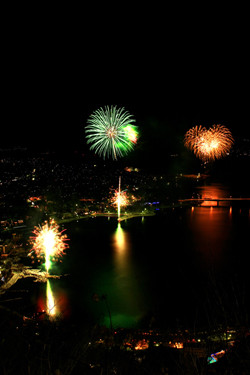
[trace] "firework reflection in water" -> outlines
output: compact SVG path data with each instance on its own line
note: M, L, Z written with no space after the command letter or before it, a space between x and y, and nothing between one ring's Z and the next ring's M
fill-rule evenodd
M67 319L71 314L71 307L68 299L68 295L66 291L62 288L60 283L55 283L54 280L47 280L46 285L39 288L39 294L37 300L37 314L43 319L45 313L51 320L56 319Z
M57 310L55 301L53 293L51 287L50 282L51 281L47 280L46 291L46 311L48 315L52 318L57 314Z

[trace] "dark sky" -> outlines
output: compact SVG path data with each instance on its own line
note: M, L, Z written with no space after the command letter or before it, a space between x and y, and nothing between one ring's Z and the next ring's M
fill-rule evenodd
M157 121L161 136L181 133L197 123L208 125L219 122L229 126L233 133L242 134L249 131L248 118L249 59L248 54L248 23L244 18L244 9L240 8L238 16L236 6L228 4L224 7L218 7L217 3L197 7L190 4L168 4L167 9L155 4L136 8L127 4L120 9L107 6L102 7L93 2L93 10L88 3L88 10L79 11L79 19L61 16L58 8L49 11L40 9L31 16L29 11L5 14L6 26L3 31L1 49L1 128L0 147L20 145L31 147L39 145L52 148L60 148L84 146L84 124L90 113L100 106L115 104L123 106L135 116L143 134L145 128L149 134L152 126L148 124L149 118Z
M249 120L247 99L239 86L241 82L236 82L224 76L217 81L208 76L195 78L181 75L172 77L162 74L147 76L147 72L141 74L140 81L137 76L130 77L120 71L120 75L97 78L86 86L81 79L65 82L40 77L33 82L27 82L15 80L4 99L1 117L1 126L4 131L0 139L0 148L16 146L36 147L53 149L67 148L71 149L86 148L84 136L84 126L89 115L97 108L107 105L115 105L124 107L135 117L141 133L147 140L151 140L158 148L157 141L163 148L164 142L168 144L172 135L176 137L181 136L192 126L201 124L208 127L211 125L221 123L229 127L235 136L249 136Z
M0 148L20 146L36 149L64 150L87 149L84 134L84 126L89 115L99 107L112 104L124 107L135 116L146 151L154 152L161 148L173 147L190 127L199 124L209 126L215 123L222 123L230 128L234 136L250 136L249 125L249 115L247 91L249 86L246 53L242 39L237 39L233 30L229 33L228 25L219 32L217 27L215 36L207 35L199 38L199 27L192 35L186 32L174 37L175 29L166 30L163 23L162 29L154 31L149 27L136 33L125 34L114 40L114 29L110 35L89 42L84 36L75 44L66 44L66 36L61 44L49 34L49 43L44 43L43 38L31 40L31 30L23 39L16 33L4 56L5 64L2 73L1 92L2 96Z

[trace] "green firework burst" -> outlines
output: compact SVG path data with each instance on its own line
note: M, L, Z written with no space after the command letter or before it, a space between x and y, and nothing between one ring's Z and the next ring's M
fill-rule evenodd
M87 121L87 125L85 129L87 143L91 145L89 150L94 150L97 154L105 159L111 157L114 159L125 156L128 152L132 150L137 140L138 133L137 132L137 127L132 124L136 122L131 114L123 108L118 108L115 106L107 106L103 108L100 108L92 113ZM131 128L132 130L132 136L131 133Z

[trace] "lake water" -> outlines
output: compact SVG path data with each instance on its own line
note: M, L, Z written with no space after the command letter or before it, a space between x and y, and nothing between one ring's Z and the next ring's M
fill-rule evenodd
M222 323L233 324L244 324L250 311L249 304L250 289L248 256L249 250L250 216L249 205L242 203L216 207L205 206L169 209L153 217L135 218L119 223L113 218L109 219L101 217L74 222L65 225L70 242L70 247L61 265L56 265L53 271L70 275L60 280L51 280L50 284L56 311L63 317L68 317L80 321L110 325L117 327L147 326L152 327L171 327ZM196 191L203 196L216 197L228 197L231 193L222 185L203 186ZM32 299L38 310L46 306L46 285L35 284Z

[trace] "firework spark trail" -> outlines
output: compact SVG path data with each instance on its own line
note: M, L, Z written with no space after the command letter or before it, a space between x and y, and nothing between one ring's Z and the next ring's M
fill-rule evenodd
M34 259L34 255L39 259L37 260L44 259L45 261L45 267L48 273L51 264L51 260L56 261L65 254L64 252L67 247L68 249L68 244L66 243L67 239L67 235L59 231L59 227L53 219L49 223L45 222L42 226L36 227L33 232L34 236L30 237L30 241L33 246L29 254L30 257Z
M118 211L118 220L120 220L120 215L121 199L121 176L119 176L119 180L118 195L117 207Z
M185 146L194 152L194 154L202 160L206 162L209 160L213 160L218 159L228 154L233 144L234 140L230 131L223 125L214 125L207 130L206 128L200 125L192 128L185 133L184 142Z
M119 183L118 188L119 189L115 190L114 194L111 199L111 203L115 206L117 207L117 213L118 221L120 221L121 206L122 207L126 206L129 204L129 200L128 199L127 194L125 191L121 191L121 175L119 178Z
M111 157L117 160L118 157L122 157L134 148L134 145L137 141L138 137L137 126L132 124L135 123L135 119L123 108L118 108L115 106L106 106L105 109L101 108L93 112L88 119L86 128L85 129L87 143L91 144L90 149L104 158L112 156Z

